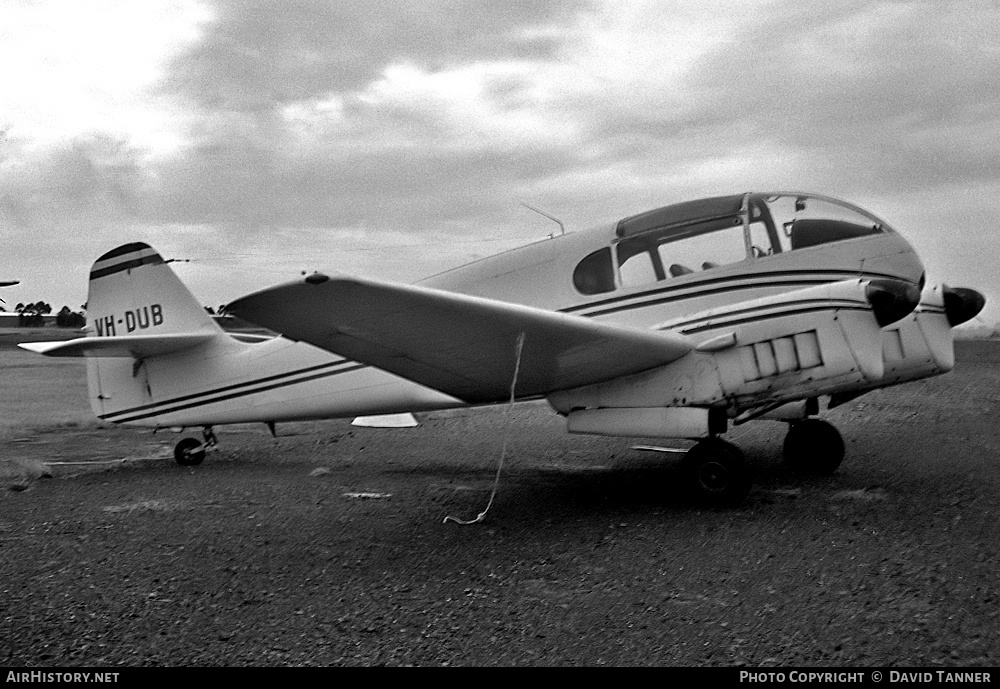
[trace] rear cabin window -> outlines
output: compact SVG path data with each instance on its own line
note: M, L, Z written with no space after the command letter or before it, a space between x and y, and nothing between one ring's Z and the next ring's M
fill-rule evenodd
M613 263L610 247L606 247L588 255L576 267L573 277L574 285L579 292L587 295L604 293L613 291L616 287Z

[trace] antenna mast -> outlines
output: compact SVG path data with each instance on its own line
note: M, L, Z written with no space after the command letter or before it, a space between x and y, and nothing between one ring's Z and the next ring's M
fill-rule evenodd
M522 202L521 205L551 220L555 222L559 225L560 229L560 234L563 235L565 234L565 230L564 223L557 218L526 203Z

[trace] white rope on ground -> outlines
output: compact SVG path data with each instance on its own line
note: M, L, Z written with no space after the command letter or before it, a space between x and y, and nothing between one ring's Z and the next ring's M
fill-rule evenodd
M500 477L504 462L509 436L509 432L516 387L525 337L523 330L519 335L517 340L515 365L510 388L510 399L507 407L501 452L492 490L487 506L472 520L463 520L449 515L444 518L443 523L452 521L461 525L470 525L482 521L492 505L497 492Z
M132 461L146 461L172 459L172 457L162 456L154 457L132 457L109 460L92 460L70 461L42 461L47 466L80 466L106 464L126 463Z
M124 463L134 461L148 461L173 459L172 455L163 454L159 455L146 457L127 457L115 459L101 460L58 461L42 461L47 466L80 466L102 464Z

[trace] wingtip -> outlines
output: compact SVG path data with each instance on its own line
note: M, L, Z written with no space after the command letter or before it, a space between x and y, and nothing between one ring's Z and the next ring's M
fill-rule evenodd
M58 342L26 342L24 343L18 343L16 347L39 354L43 354L62 343Z

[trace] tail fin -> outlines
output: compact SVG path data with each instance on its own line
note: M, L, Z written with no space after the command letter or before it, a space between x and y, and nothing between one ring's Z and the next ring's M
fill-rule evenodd
M109 251L97 259L91 270L87 306L89 334L99 337L112 337L185 333L209 333L222 330L218 326L157 252L146 243L130 243Z
M166 393L178 373L161 371L168 360L177 360L186 371L185 363L204 358L197 347L210 347L216 344L227 345L231 340L153 248L143 243L129 243L112 250L98 258L91 269L87 305L89 337L63 344L48 355L87 356L89 395L92 409L99 418L116 422L123 410L151 405Z

